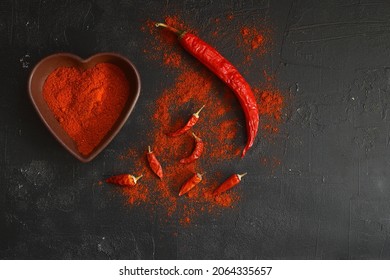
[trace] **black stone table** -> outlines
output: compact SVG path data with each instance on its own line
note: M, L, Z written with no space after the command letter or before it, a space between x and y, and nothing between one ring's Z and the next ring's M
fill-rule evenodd
M386 1L342 0L320 1L303 0L215 1L141 1L137 0L97 1L2 0L0 7L0 259L285 259L388 259L390 255L390 116L390 3ZM175 221L158 223L159 213L146 213L142 207L129 207L124 204L122 195L111 188L98 187L97 180L124 167L124 163L117 162L117 157L127 149L130 140L137 144L142 134L130 137L132 131L142 131L148 127L147 105L156 100L164 87L172 82L157 63L147 59L142 51L146 34L140 30L147 19L162 20L164 15L178 15L190 25L196 27L202 37L235 61L235 45L216 40L209 32L212 18L224 17L230 14L243 23L253 24L260 20L273 27L272 48L259 67L259 71L266 69L276 77L280 88L288 101L284 110L284 120L275 143L264 143L260 135L251 157L239 164L251 172L242 191L242 199L237 207L216 217L206 215L185 228ZM29 72L40 59L55 52L71 52L85 58L102 51L121 53L131 59L139 69L143 84L141 96L132 116L108 148L93 161L86 164L79 162L62 148L43 125L28 98L26 87ZM276 156L282 161L275 171L255 162L261 155ZM247 73L248 80L255 73Z

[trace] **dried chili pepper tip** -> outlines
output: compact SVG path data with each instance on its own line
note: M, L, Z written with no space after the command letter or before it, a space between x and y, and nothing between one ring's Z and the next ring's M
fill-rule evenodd
M105 181L108 183L114 184L122 186L135 186L140 178L144 176L142 175L135 177L134 175L128 174L123 174L119 175L116 175L106 179Z
M179 196L181 196L187 193L192 189L200 182L202 181L203 175L206 173L199 174L201 173L197 173L194 175L183 184L179 192Z
M199 159L203 152L204 148L204 144L202 140L193 133L192 132L193 138L194 136L196 142L195 147L190 156L187 157L180 160L180 163L185 164L187 164L193 162L198 159Z
M196 113L192 114L192 115L185 125L181 128L175 131L176 132L167 133L168 136L175 137L179 136L185 133L189 130L197 123L199 119L199 115L205 106L204 104Z
M147 159L150 167L155 174L161 179L163 178L163 172L162 167L160 163L155 155L151 149L151 148L149 145L148 148Z
M239 183L246 174L247 176L247 173L242 173L244 174L235 174L231 176L221 184L218 188L214 190L213 195L218 195L230 189Z

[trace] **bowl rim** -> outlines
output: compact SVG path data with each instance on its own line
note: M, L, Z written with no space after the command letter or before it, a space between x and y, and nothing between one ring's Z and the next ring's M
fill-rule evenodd
M63 147L75 157L82 162L86 163L91 161L98 155L107 147L120 131L124 125L127 121L135 106L139 98L141 90L141 82L140 75L137 69L133 63L126 57L118 53L112 52L100 52L93 55L85 59L72 53L64 52L60 52L49 55L40 60L34 67L31 71L29 75L28 82L28 92L30 100L39 116L45 125L51 133ZM80 153L75 151L65 144L62 138L59 137L48 123L42 114L39 107L36 103L33 96L32 91L32 81L35 73L38 68L44 63L48 60L61 56L71 58L78 62L82 65L86 64L97 57L101 56L106 55L118 58L126 62L130 67L134 73L137 83L136 90L133 94L134 94L133 100L134 100L126 111L126 115L116 122L116 129L102 142L89 154L85 156Z

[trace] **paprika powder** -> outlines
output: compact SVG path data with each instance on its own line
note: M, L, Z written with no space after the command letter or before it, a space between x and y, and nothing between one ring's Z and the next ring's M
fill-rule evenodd
M54 70L47 78L43 86L43 96L49 107L60 124L67 134L75 141L78 151L83 155L88 155L97 147L104 137L110 130L120 115L126 103L129 96L129 84L123 71L115 65L108 63L100 63L91 68L84 71L74 67L60 67Z

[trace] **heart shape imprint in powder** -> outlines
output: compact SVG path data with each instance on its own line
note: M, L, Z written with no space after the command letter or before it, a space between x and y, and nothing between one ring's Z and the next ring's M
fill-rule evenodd
M89 155L108 133L118 119L129 97L129 83L123 71L117 66L110 63L100 63L84 71L75 67L60 67L54 70L47 78L43 86L43 96L49 107L60 124L66 132L75 142L79 151L82 155Z

